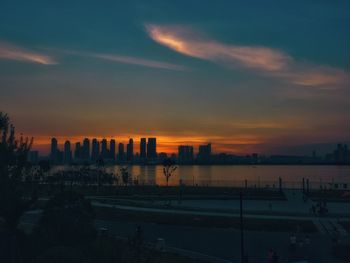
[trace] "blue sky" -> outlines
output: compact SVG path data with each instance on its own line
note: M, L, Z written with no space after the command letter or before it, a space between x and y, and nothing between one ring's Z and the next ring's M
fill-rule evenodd
M20 132L35 136L38 145L44 145L50 136L77 139L83 137L114 137L124 141L129 136L157 135L165 150L172 150L175 143L197 143L211 141L218 150L236 152L260 151L269 152L274 145L334 142L347 140L350 129L348 113L350 109L349 103L350 37L350 3L346 1L105 1L8 1L1 1L0 16L0 109L9 113Z

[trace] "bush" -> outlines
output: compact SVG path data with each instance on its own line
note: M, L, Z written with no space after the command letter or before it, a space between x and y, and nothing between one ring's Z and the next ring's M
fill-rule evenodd
M81 247L89 244L95 240L96 234L96 230L94 224L94 215L92 207L89 201L85 199L82 195L72 192L63 192L53 197L47 204L38 225L34 231L34 236L37 238L38 242L47 248L58 246Z

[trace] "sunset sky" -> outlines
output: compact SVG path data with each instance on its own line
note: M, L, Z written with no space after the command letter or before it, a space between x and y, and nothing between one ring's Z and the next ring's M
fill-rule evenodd
M277 147L315 143L333 143L350 140L350 1L205 1L201 0L157 1L32 1L2 0L0 6L0 111L8 112L18 132L35 138L35 149L47 151L50 137L55 136L63 143L68 138L74 142L85 137L112 138L125 143L130 136L137 141L141 137L158 137L158 151L174 152L177 145L212 142L214 150L236 153L260 152L268 153Z

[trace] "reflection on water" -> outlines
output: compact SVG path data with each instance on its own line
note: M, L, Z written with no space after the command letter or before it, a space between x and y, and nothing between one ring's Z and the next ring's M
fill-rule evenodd
M266 165L258 166L238 165L224 166L216 165L200 166L194 165L192 166L179 166L168 182L172 185L178 185L180 180L188 185L213 185L242 186L246 179L249 185L263 186L277 184L279 176L281 177L284 184L293 185L300 185L303 178L308 178L314 186L330 182L343 183L350 183L350 166L305 165L301 166L295 165ZM163 168L161 165L153 166L148 166L134 165L129 167L129 171L132 176L133 180L137 180L141 184L150 184L165 185L166 181L163 172ZM113 166L107 166L106 170L117 175L120 174L120 166L117 165ZM54 170L65 169L68 167L61 166L53 168Z

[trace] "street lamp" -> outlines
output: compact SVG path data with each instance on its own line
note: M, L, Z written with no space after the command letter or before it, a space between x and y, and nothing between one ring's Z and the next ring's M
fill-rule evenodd
M240 194L240 234L241 252L241 263L246 263L245 256L244 242L243 221L243 194L241 189Z

